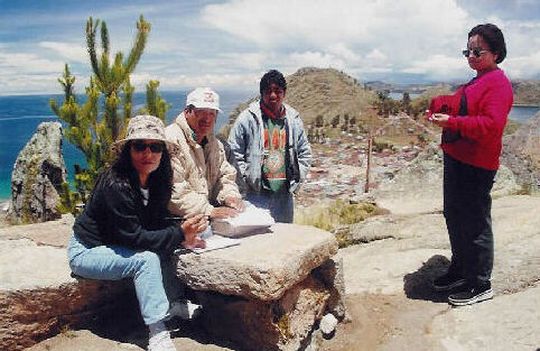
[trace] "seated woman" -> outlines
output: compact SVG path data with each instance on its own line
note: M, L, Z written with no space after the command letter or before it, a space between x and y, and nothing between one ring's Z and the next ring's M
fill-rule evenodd
M74 234L68 246L69 265L74 273L84 278L107 280L133 279L141 313L145 323L149 328L149 350L176 350L163 321L169 317L170 305L165 286L175 272L163 263L170 259L174 250L181 246L188 247L204 246L204 242L196 235L207 228L208 224L206 217L202 215L194 216L180 223L167 220L168 212L167 208L172 190L172 172L169 155L176 153L176 146L166 140L162 121L153 116L144 115L132 118L129 122L126 138L117 142L113 146L118 155L114 164L99 176L91 196L82 214L78 216L73 227Z

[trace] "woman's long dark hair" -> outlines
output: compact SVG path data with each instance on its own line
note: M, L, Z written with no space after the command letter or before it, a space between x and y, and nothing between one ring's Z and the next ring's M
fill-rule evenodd
M150 174L148 180L149 198L148 209L160 213L165 212L171 197L173 183L172 182L173 173L171 165L170 156L167 148L164 148L161 158L159 166L155 171ZM111 168L118 177L130 183L131 187L134 191L139 192L140 182L138 174L136 170L133 166L130 152L131 146L131 141L128 141L124 146L118 158L113 164Z

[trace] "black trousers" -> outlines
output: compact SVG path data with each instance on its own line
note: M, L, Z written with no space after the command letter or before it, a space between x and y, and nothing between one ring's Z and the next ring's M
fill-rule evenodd
M463 276L470 285L480 285L490 280L493 266L494 254L494 244L491 217L491 197L490 192L493 186L496 171L488 170L465 164L444 153L444 177L443 181L444 193L444 213L452 251L452 258L449 273Z

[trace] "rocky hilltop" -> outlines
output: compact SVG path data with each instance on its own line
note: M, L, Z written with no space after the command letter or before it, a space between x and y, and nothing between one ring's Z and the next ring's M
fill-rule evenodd
M365 88L355 79L341 71L329 68L328 69L310 68L302 68L292 75L288 77L288 83L287 102L300 112L303 119L306 124L314 123L318 115L322 116L325 122L329 122L337 115L343 116L348 115L351 117L355 116L361 122L367 120L371 109L371 104L375 101L376 97L374 92Z

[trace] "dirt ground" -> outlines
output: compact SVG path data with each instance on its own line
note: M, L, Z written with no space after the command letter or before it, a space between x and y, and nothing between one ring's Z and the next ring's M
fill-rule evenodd
M361 294L363 295L351 295L347 297L347 305L352 321L348 323L340 324L333 338L325 341L319 346L321 351L351 351L356 350L360 351L381 350L430 350L429 337L430 332L429 325L434 315L451 308L446 302L434 303L429 301L409 299L403 295Z
M331 339L323 340L319 345L319 351L362 351L394 349L405 342L407 349L428 350L425 337L427 325L437 310L443 310L449 308L445 303L435 305L426 301L410 300L404 296L394 295L362 294L348 296L346 300L351 321L339 324L335 333ZM135 321L118 329L101 326L97 326L89 330L66 330L54 337L38 344L27 350L31 351L59 351L78 350L82 351L115 350L140 350L146 347L146 333L142 324ZM209 350L235 350L234 346L226 345L223 341L211 340L194 324L181 322L175 325L178 331L173 334L175 344L178 350L204 351ZM425 307L431 304L431 308Z

